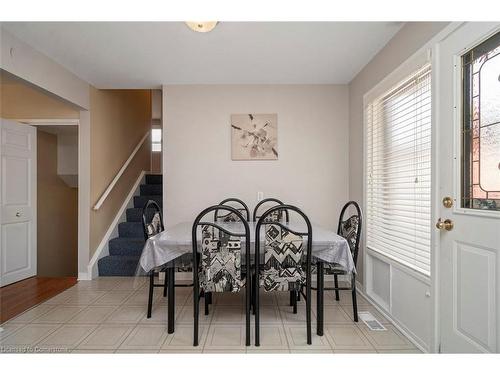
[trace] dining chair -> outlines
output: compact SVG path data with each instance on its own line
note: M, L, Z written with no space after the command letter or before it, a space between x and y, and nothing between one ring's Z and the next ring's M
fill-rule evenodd
M255 345L260 346L259 290L261 286L265 292L284 291L291 292L293 300L293 312L297 314L297 301L299 293L302 293L306 303L306 315L307 345L312 344L311 325L311 270L312 248L312 227L309 219L299 208L291 205L277 205L265 211L256 224L255 233L255 264L260 266L256 268L256 279L254 295L255 313ZM274 212L284 210L297 213L304 221L307 231L298 231L290 228L289 223L275 222L267 220ZM264 245L264 263L261 265L260 242L260 234L262 225L264 225L265 238ZM304 255L304 237L306 237L306 250ZM303 291L304 284L306 291L304 295ZM305 262L303 260L305 254Z
M164 230L163 217L162 219L161 209L157 203L152 200L148 200L143 207L142 212L142 220L144 237L146 241L151 237L158 234ZM168 281L166 276L163 284L155 284L154 279L161 272L166 272L168 266L175 266L173 265L167 265L151 270L149 274L149 290L147 314L147 319L151 318L152 310L152 304L155 287L162 287L164 298L167 294L167 285ZM192 268L190 267L191 260L184 261L185 257L184 257L178 261L178 264L184 262L190 266L176 266L178 271L191 272ZM189 287L193 284L182 284L174 286L178 287Z
M237 198L227 198L220 202L219 205L224 205L229 206L241 213L244 217L246 221L250 221L250 214L248 206L241 200ZM214 212L214 221L231 222L235 222L240 221L239 217L232 212L228 212L217 208ZM224 211L221 215L220 211Z
M357 202L353 201L348 201L343 207L339 216L337 234L345 238L349 246L354 263L356 267L362 228L362 212ZM335 263L329 263L323 262L323 275L333 275L334 279L334 287L324 287L323 290L335 290L335 299L339 301L339 290L350 290L352 294L353 316L353 321L358 322L358 317L356 293L355 273L351 272L351 283L350 287L339 287L338 278L341 275L347 275L348 273L343 267ZM346 214L352 207L355 213L345 218ZM324 280L318 280L320 282L324 285ZM313 267L313 274L315 271L316 267Z
M264 205L268 205L271 203L276 203L273 205L281 205L285 204L281 201L275 198L267 198L262 200L255 206L252 217L252 221L255 222L261 217L258 213L260 207ZM289 214L287 210L284 211L282 210L278 211L273 211L271 215L268 219L270 221L283 221L283 212L285 213L286 221L287 222L289 222Z
M207 315L212 293L226 292L237 293L244 289L246 294L245 302L246 320L246 346L250 346L250 320L251 286L250 282L246 282L249 273L246 269L250 264L250 229L247 221L238 209L225 205L217 205L204 209L196 218L192 227L193 261L193 272L194 290L193 294L194 312L194 346L198 346L199 306L199 300L203 294L205 298L205 311ZM241 225L238 232L233 231L233 228L227 228L228 223L203 221L204 217L209 213L223 210L235 215ZM242 237L245 242L245 264L242 265ZM199 251L198 240L199 229L201 229L201 251Z

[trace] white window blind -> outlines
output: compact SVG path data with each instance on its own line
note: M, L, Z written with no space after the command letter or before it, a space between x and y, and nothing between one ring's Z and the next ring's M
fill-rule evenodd
M366 108L367 134L366 170L367 174L367 247L385 255L425 274L430 274L431 202L431 66L426 65L402 81L396 86L368 104Z

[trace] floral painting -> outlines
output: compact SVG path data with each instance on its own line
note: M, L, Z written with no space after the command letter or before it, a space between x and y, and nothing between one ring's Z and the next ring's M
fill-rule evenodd
M277 114L232 114L231 119L232 143L232 160L278 160L277 141Z

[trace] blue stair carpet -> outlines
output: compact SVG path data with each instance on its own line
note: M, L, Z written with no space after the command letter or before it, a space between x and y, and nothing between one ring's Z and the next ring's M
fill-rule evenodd
M140 186L140 195L134 197L134 208L127 209L126 214L126 221L119 223L118 229L119 237L109 240L109 255L99 259L98 266L99 276L134 276L136 272L140 256L145 242L142 225L142 206L150 199L156 201L162 208L162 175L146 175L145 184Z

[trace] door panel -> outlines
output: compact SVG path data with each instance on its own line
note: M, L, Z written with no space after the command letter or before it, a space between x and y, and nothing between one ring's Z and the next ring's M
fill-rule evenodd
M479 147L466 148L464 144L474 138L480 139L481 116L477 98L479 94L464 83L469 81L464 73L462 56L500 30L500 23L471 23L463 24L435 47L437 72L437 92L434 99L438 105L436 128L438 151L437 163L438 187L438 202L447 197L452 197L452 206L439 203L438 213L442 220L449 219L454 223L453 228L435 229L439 238L439 246L437 255L439 290L438 301L440 345L441 352L498 352L500 348L499 330L500 314L498 306L500 299L500 212L472 200L478 180L469 177L478 171L462 167L471 163L475 168L479 166ZM466 111L462 103L469 99L474 102L472 113ZM464 128L472 122L475 129Z
M37 262L36 257L36 129L30 126L17 123L13 121L1 119L0 145L0 218L1 222L0 239L1 248L0 285L5 285L36 275Z
M469 243L462 243L457 241L454 245L453 254L454 283L456 287L454 291L454 308L458 315L454 319L454 328L457 334L470 341L479 345L487 351L494 351L495 346L496 318L495 294L496 254L494 249L485 249Z
M30 164L30 160L25 157L18 157L2 155L2 179L3 183L2 192L4 205L20 205L29 206L30 202L30 188L29 179L31 166Z
M31 263L30 260L30 222L20 222L18 223L3 224L2 229L2 238L3 242L2 245L4 250L3 268L2 273L7 276L13 273L23 271L29 271Z

